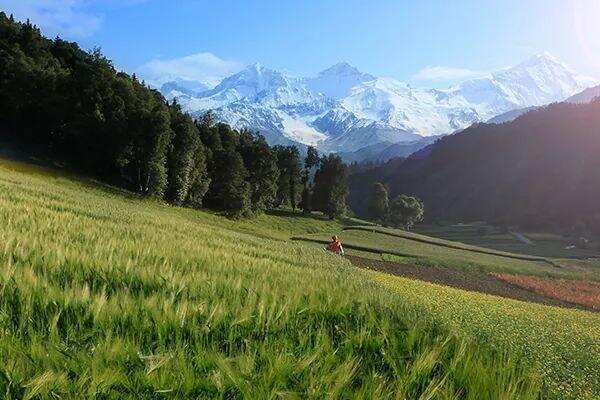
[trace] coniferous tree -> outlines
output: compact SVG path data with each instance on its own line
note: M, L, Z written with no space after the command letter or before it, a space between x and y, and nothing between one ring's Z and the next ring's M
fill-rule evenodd
M304 170L302 174L302 182L303 188L301 196L300 207L306 215L312 211L312 188L310 176L311 170L318 164L320 159L316 149L312 146L308 146L307 153L304 162Z
M220 150L214 154L214 170L211 183L206 198L214 208L224 211L226 215L236 217L249 215L250 209L250 184L246 181L248 174L241 156L237 151Z
M313 167L317 166L320 160L317 150L313 146L309 146L307 150L307 153L304 162L304 166L306 170L310 171Z
M277 163L279 171L279 177L277 185L277 205L289 204L295 210L298 203L298 199L301 176L301 169L298 149L294 146L275 146L274 149L277 155Z
M274 204L277 191L277 183L279 176L279 170L277 164L277 158L262 136L257 136L248 131L242 131L240 134L240 151L244 161L245 166L248 172L248 180L251 190L250 198L253 211L260 212L272 207Z
M308 214L312 211L312 189L310 185L311 184L306 183L303 188L303 190L301 196L300 208L302 209L303 213Z
M320 165L315 174L313 194L313 205L314 209L321 211L332 219L341 216L347 211L346 198L348 194L347 179L347 169L341 158L331 153L330 155L321 159Z
M207 162L206 149L198 137L198 141L195 153L193 157L193 163L190 175L190 185L186 201L186 204L192 207L197 208L202 207L204 197L209 187L211 180L207 168Z

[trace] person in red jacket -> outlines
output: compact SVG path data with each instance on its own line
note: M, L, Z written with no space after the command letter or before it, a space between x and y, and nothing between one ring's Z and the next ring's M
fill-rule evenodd
M344 255L344 251L340 241L338 237L334 235L331 241L328 245L326 249L336 254L340 255Z

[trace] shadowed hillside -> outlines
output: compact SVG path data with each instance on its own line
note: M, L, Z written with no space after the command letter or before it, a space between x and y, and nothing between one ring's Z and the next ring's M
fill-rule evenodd
M502 124L479 124L443 139L410 157L398 166L390 168L386 165L355 174L350 179L350 205L360 214L364 214L368 197L363 195L373 182L379 180L390 186L391 195L404 193L417 195L424 201L427 219L432 220L485 220L503 224L561 229L577 227L591 230L600 227L600 204L597 200L600 192L600 101L579 105L561 103L527 113L514 121Z

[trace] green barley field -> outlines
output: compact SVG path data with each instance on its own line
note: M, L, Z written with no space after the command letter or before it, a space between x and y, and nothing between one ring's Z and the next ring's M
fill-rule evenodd
M591 399L600 397L600 321L599 314L534 305L456 290L356 269L343 259L326 253L313 245L287 240L297 235L327 235L341 231L341 223L283 212L238 222L215 215L137 198L129 193L50 170L8 161L0 161L0 394L5 399L208 399L348 399Z

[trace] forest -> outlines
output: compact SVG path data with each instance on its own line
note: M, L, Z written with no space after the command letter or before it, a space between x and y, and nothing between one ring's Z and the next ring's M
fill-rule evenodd
M12 16L0 12L0 138L6 147L17 146L26 152L79 173L140 194L164 200L173 204L197 208L207 207L234 217L253 215L275 207L301 208L306 212L318 210L333 218L346 213L347 169L338 156L320 156L311 147L303 161L296 146L269 146L263 137L247 130L236 130L225 124L215 122L210 112L197 120L192 119L176 102L168 103L161 94L134 76L118 71L99 49L88 52L81 49L77 44L60 39L48 40L34 24L16 22Z

